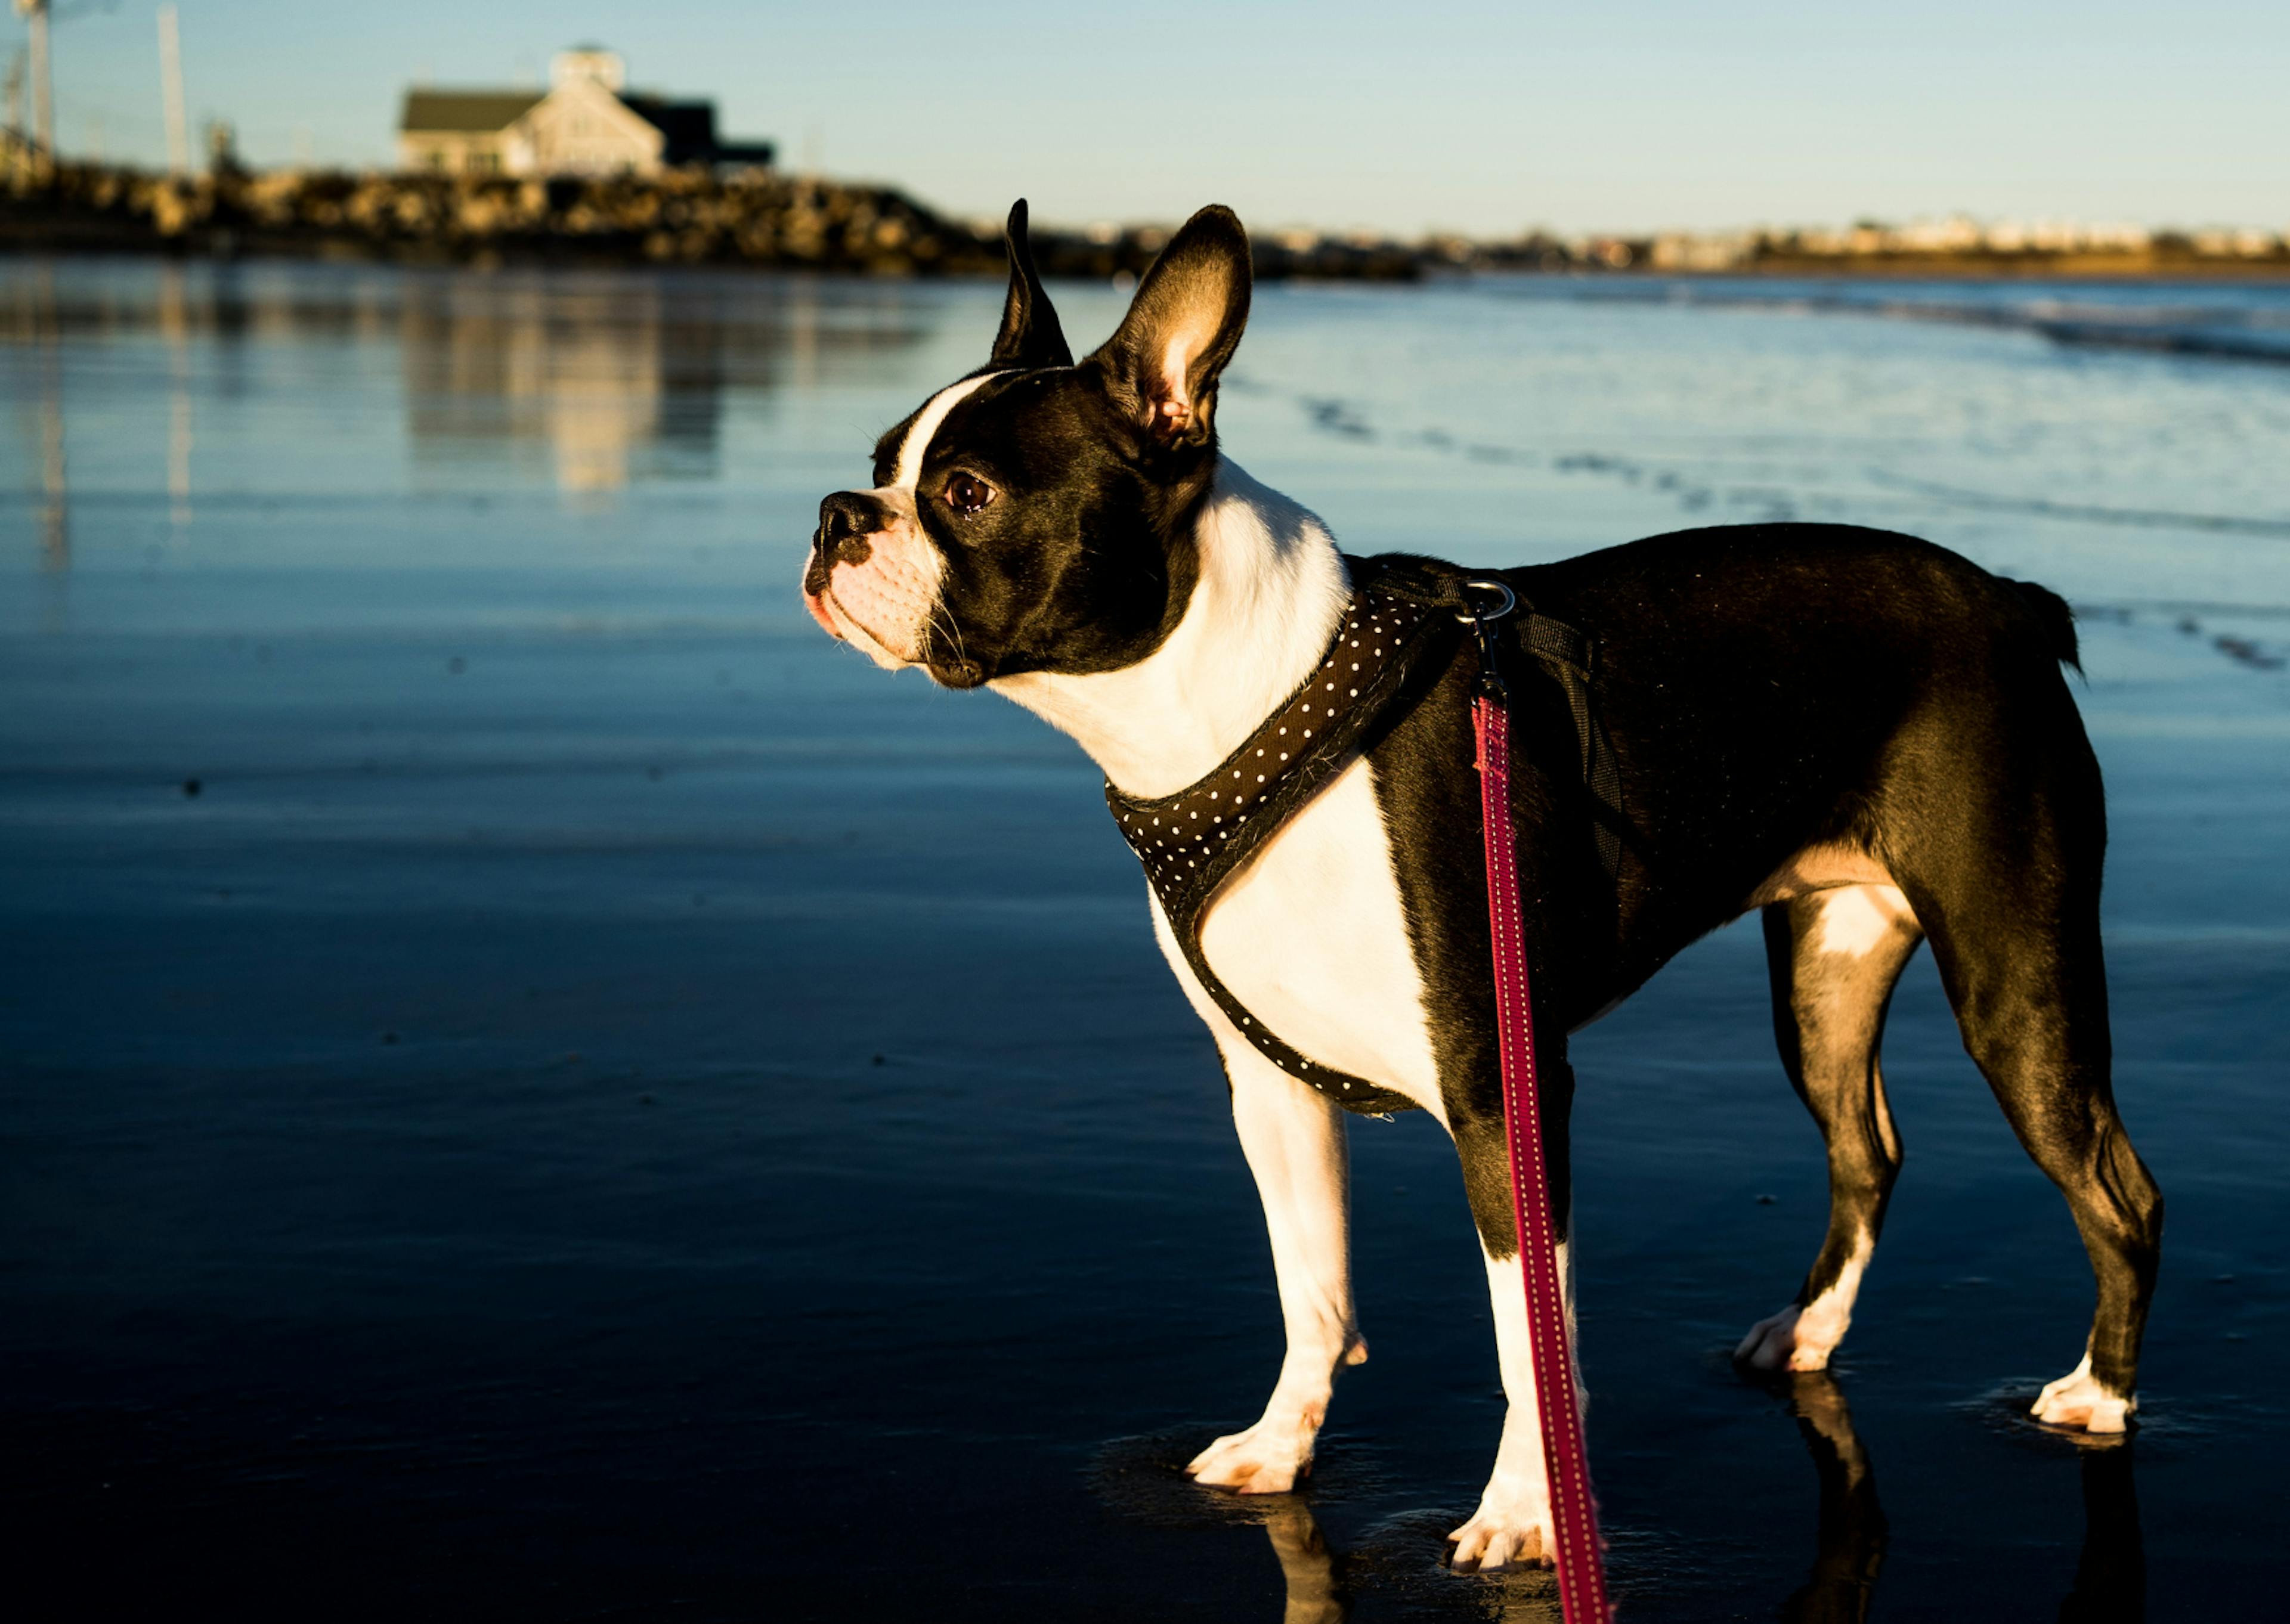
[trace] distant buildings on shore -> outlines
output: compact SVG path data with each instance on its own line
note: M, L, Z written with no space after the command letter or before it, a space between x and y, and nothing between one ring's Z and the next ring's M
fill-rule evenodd
M450 89L416 86L404 95L397 137L400 167L406 171L468 175L653 175L670 169L768 167L775 156L769 143L725 141L717 138L712 101L676 100L626 88L625 66L618 54L589 44L560 53L553 60L549 89Z
M1487 269L1576 273L1890 275L2154 276L2183 274L2277 276L2290 270L2290 232L2249 228L2177 228L2055 220L1982 222L1962 214L1898 226L1867 220L1845 228L1754 228L1722 231L1558 235L1539 228L1510 239L1485 239L1442 232L1406 244L1370 232L1333 233L1307 228L1277 229L1258 235L1260 257L1269 247L1302 266L1332 254L1404 255L1426 271ZM1093 228L1093 240L1158 236L1141 230L1121 233L1108 226Z
M1662 271L1724 272L1781 261L1865 262L1938 260L1988 261L2031 260L2145 262L2158 260L2260 262L2290 256L2290 236L2261 228L2162 230L2129 223L2088 224L2061 220L1980 220L1960 214L1899 226L1864 220L1846 228L1759 229L1706 234L1667 232L1644 239L1601 238L1582 240L1579 258L1614 268L1632 267Z

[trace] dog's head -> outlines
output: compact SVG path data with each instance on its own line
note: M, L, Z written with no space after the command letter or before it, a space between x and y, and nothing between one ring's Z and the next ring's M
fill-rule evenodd
M1251 290L1248 242L1237 218L1222 206L1201 210L1171 239L1142 281L1118 330L1100 349L1076 364L1033 264L1022 199L1009 214L1010 281L1002 323L985 366L939 391L882 436L875 449L871 488L837 492L825 499L803 580L805 604L822 626L890 668L920 664L942 685L965 688L1026 672L1083 673L1122 668L1153 652L1181 619L1198 572L1191 524L1214 476L1216 382L1242 336Z

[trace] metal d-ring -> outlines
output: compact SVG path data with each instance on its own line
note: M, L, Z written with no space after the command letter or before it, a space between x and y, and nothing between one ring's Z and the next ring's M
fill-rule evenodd
M1458 588L1466 594L1475 591L1490 591L1500 594L1500 604L1489 611L1482 611L1470 607L1467 597L1465 608L1457 612L1456 618L1461 622L1484 624L1506 617L1516 608L1517 599L1512 588L1498 579L1463 580Z
M1479 645L1483 700L1490 700L1499 706L1507 706L1508 700L1501 671L1501 661L1494 623L1513 612L1518 600L1511 588L1498 579L1461 580L1457 588L1464 596L1464 608L1457 612L1457 620L1474 628ZM1500 594L1500 601L1491 609L1483 611L1471 606L1469 594L1476 590Z

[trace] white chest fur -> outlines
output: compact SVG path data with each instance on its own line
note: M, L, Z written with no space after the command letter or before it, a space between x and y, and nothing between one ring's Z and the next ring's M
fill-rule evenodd
M1124 791L1150 797L1173 793L1205 775L1295 690L1323 657L1351 596L1337 547L1316 516L1224 461L1197 527L1199 576L1181 621L1161 649L1133 668L1088 676L1029 674L996 681L996 688L1073 735ZM1440 1114L1436 1070L1389 844L1365 763L1355 763L1289 820L1221 891L1203 927L1203 950L1212 968L1257 1020L1309 1058L1391 1089ZM1230 1032L1176 949L1157 900L1156 931L1187 994L1214 1032Z
M1073 735L1117 784L1133 795L1171 795L1215 767L1319 665L1352 595L1334 540L1308 511L1224 462L1197 528L1201 572L1176 631L1141 665L1091 676L1017 675L993 686ZM1202 952L1237 1000L1304 1056L1396 1092L1439 1116L1438 1080L1389 844L1366 763L1354 763L1277 833L1218 895L1202 930ZM1179 981L1213 1032L1230 1033L1176 947L1157 900L1153 926Z
M1219 895L1202 928L1202 950L1209 964L1254 1019L1308 1058L1403 1094L1444 1120L1436 1067L1404 909L1369 767L1357 760L1288 821ZM1157 897L1152 903L1157 938L1192 1004L1214 1031L1226 1026L1179 950Z

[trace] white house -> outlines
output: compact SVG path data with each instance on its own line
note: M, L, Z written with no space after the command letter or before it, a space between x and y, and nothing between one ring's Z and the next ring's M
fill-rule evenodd
M711 101L677 101L626 88L622 59L599 47L584 46L556 55L548 91L412 89L406 92L398 133L400 167L415 171L523 175L653 173L672 166L769 165L773 156L769 143L725 143L717 139Z

